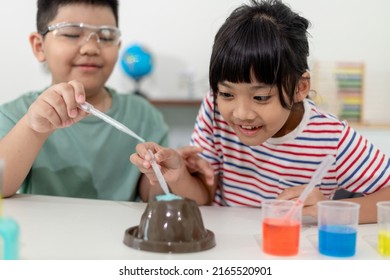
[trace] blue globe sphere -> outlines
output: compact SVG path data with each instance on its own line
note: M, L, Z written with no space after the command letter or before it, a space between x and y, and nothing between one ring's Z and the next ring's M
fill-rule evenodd
M122 68L127 75L133 79L137 81L146 76L152 71L153 67L153 60L152 55L142 46L137 44L133 44L126 48L122 55L121 60L121 64Z

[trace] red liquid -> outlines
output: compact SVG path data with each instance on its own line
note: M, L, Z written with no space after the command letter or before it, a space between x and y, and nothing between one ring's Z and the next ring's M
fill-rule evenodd
M263 222L263 238L262 243L263 251L268 254L280 256L288 256L297 255L299 246L300 226L301 225L300 221L294 220L286 220L282 218L266 218Z

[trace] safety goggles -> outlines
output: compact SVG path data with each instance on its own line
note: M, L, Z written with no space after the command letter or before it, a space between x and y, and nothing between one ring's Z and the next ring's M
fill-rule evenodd
M118 45L120 41L121 34L119 29L115 27L111 26L97 26L81 23L61 22L53 25L49 25L45 31L41 33L44 36L50 32L52 32L53 36L58 40L71 44L80 46L84 44L94 37L101 47L108 47Z

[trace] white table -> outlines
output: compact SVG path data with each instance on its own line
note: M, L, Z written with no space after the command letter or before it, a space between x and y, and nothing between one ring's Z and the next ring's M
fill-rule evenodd
M205 227L214 232L217 244L214 248L201 252L180 254L158 253L137 250L124 245L123 241L125 230L130 227L138 225L147 204L141 203L93 200L33 195L16 195L11 198L3 199L3 214L16 220L20 227L21 233L21 259L30 260L34 259L43 260L53 259L58 260L77 260L88 259L92 260L107 259L119 260L132 259L144 260L153 259L163 259L170 260L179 259L188 260L193 259L198 260L213 259L226 260L253 259L276 259L276 257L265 254L261 252L260 218L261 210L252 208L205 206L200 207ZM299 255L292 257L285 257L280 259L336 259L319 254L317 250L317 229L315 221L308 217L304 217L302 229ZM377 242L376 238L377 224L359 225L356 255L349 259L384 259L378 253L376 248Z

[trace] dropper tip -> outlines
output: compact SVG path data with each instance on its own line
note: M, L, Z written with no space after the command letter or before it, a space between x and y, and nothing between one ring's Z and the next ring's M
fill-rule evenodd
M90 113L90 112L93 107L94 106L86 102L84 103L78 104L78 107L85 111L86 112Z

